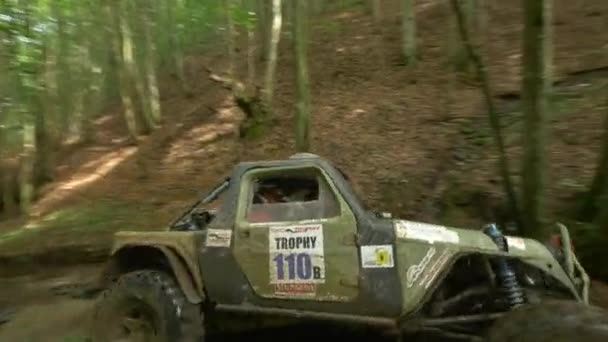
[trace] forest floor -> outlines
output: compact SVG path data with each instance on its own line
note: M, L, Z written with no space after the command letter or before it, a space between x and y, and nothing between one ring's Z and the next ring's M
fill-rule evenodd
M294 74L290 37L285 33L280 48L274 109L276 122L261 138L244 140L237 135L243 115L235 105L230 92L208 78L207 67L221 73L224 59L218 54L188 57L186 63L190 96L181 95L175 79L167 78L161 84L164 127L143 140L136 148L125 143L126 133L119 106L110 106L97 121L95 143L72 148L57 170L57 180L44 188L30 218L0 223L0 321L4 306L18 309L15 320L0 326L0 340L15 341L52 341L70 341L66 332L81 325L81 315L90 304L85 300L53 295L52 283L68 274L76 284L107 256L113 231L120 230L161 230L189 203L224 177L237 161L284 158L293 153ZM312 151L332 161L348 173L363 200L370 206L400 217L449 225L476 227L501 215L502 192L496 170L497 158L478 84L470 76L453 74L447 64L448 10L440 1L418 1L419 60L415 68L402 65L399 55L400 31L398 10L388 11L380 26L358 8L315 19L311 33L310 70L313 105L312 122ZM568 221L571 209L590 182L597 160L606 106L606 83L608 79L608 2L601 0L567 1L555 1L554 33L555 91L552 102L550 143L548 147L550 208L554 219ZM489 73L502 120L513 176L518 176L521 147L522 115L520 110L521 14L516 4L495 1L489 6L487 30L481 35ZM593 289L599 303L608 304L608 291L598 283ZM66 313L48 320L59 304Z

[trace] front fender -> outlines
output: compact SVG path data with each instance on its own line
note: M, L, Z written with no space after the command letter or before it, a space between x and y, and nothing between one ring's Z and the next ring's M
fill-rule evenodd
M508 252L501 251L490 237L479 231L430 225L415 222L399 221L395 223L397 263L403 293L402 314L406 315L415 311L421 306L450 270L453 264L461 257L473 254L514 258L541 270L553 277L570 290L573 296L580 300L581 296L578 292L573 282L551 252L543 245L536 240L507 236L507 241L510 247Z
M200 303L205 299L204 287L198 263L197 253L200 248L203 237L202 232L119 232L114 235L114 242L112 248L112 256L108 267L105 273L107 277L113 273L115 275L135 267L148 266L153 260L141 260L138 256L138 251L149 250L155 250L161 253L168 262L177 281L189 301L193 303ZM136 251L126 258L122 256L129 251ZM140 257L146 258L147 254Z

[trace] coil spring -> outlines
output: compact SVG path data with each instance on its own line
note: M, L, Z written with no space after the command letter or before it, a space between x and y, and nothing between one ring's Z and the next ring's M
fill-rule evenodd
M517 279L515 272L509 262L504 258L497 258L494 262L496 275L501 287L502 292L503 292L510 307L515 307L525 303L526 299L524 292ZM508 251L508 247L505 239L499 228L494 224L490 224L484 229L484 233L490 237L501 250Z

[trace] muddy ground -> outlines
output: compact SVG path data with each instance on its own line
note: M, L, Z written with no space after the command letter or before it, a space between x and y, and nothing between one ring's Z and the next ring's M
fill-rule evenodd
M92 324L91 309L98 293L87 291L103 264L86 265L48 270L31 275L7 278L0 278L0 322L6 319L7 323L0 323L0 341L5 342L88 342L88 327ZM335 327L321 326L315 325L314 327L308 326L296 329L276 329L245 334L213 336L208 340L215 341L237 341L246 338L250 342L275 340L287 336L290 342L305 341L321 337L347 339L351 341L371 342L390 341L389 336L384 336L374 331L348 331ZM608 308L608 287L595 282L592 287L592 303Z
M0 321L9 320L5 324L0 324L0 342L88 342L88 328L92 322L92 308L98 294L86 291L103 265L96 264L87 266L79 266L50 270L32 275L0 279ZM327 338L346 338L359 341L377 341L388 340L387 337L377 335L373 332L345 332L340 329L315 325L315 328L308 326L296 329L276 329L245 334L223 335L211 336L208 341L239 341L246 337L249 342L274 340L282 336L288 336L290 342L306 341L323 336Z

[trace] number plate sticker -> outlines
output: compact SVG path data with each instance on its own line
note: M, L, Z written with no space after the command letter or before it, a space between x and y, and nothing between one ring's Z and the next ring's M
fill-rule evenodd
M315 286L309 285L325 283L325 266L323 240L323 226L319 224L281 227L269 227L269 252L270 284L274 284L276 288L288 292L307 292L306 290L314 290Z

